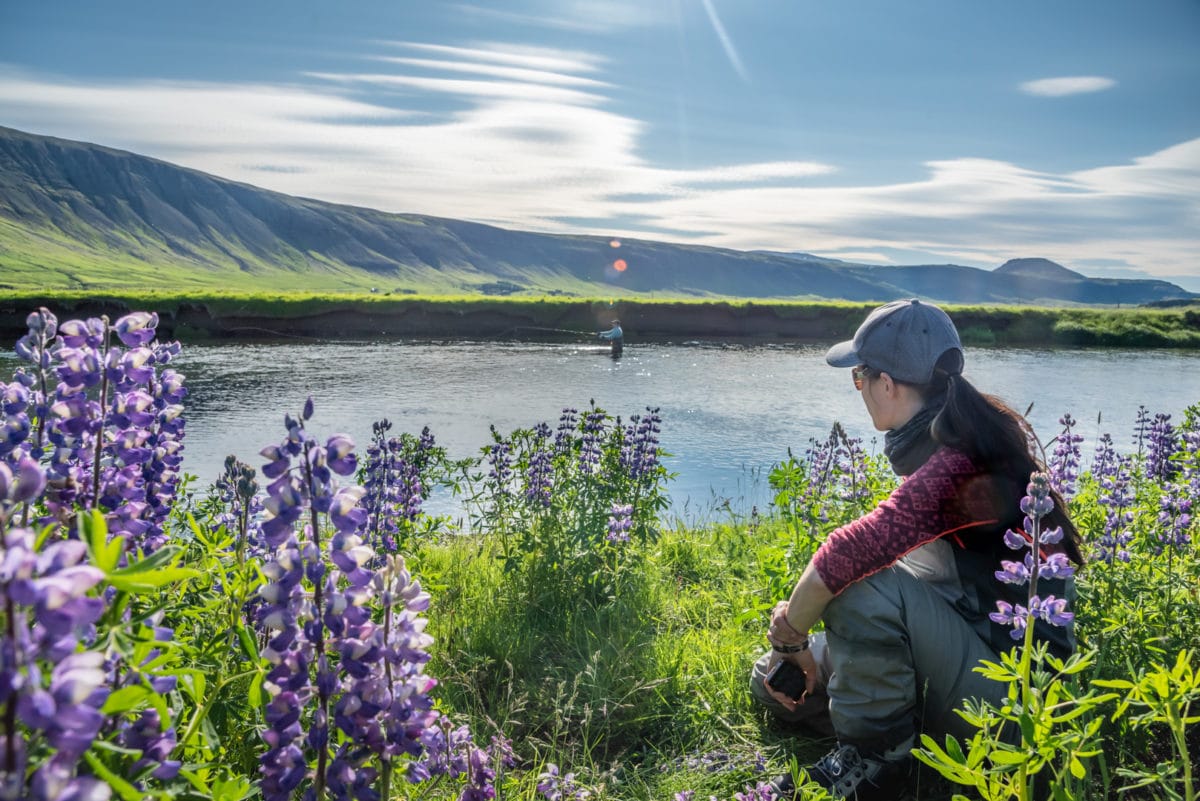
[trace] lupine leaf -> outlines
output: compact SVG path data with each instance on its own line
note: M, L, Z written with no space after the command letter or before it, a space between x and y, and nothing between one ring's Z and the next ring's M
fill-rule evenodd
M146 687L139 685L131 685L117 690L111 693L100 710L101 714L108 715L118 714L136 708L151 693Z
M256 661L259 659L259 652L254 638L245 625L239 624L237 628L237 634L243 650L247 657Z
M1019 765L1025 763L1027 759L1026 755L1020 752L1004 749L997 749L990 753L989 757L992 762L999 765Z
M955 762L965 765L967 761L960 744L956 738L948 734L945 738L945 751Z
M107 524L103 515L97 510L93 509L90 514L80 516L79 523L83 530L83 539L88 544L93 564L99 569L106 573L111 573L118 565L123 544L123 539L115 538L109 541Z
M142 801L144 794L131 784L112 771L90 751L85 754L85 758L96 775L107 783L125 801Z
M248 688L248 699L252 709L259 709L265 705L266 700L262 685L265 679L265 672L259 671L254 676Z
M110 574L108 578L109 583L117 589L135 593L144 592L162 587L169 584L196 577L201 575L200 571L194 569L179 567L172 567L155 570L136 571L131 573L119 572Z

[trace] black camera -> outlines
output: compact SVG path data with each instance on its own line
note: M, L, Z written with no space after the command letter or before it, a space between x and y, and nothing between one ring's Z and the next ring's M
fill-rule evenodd
M806 675L802 669L789 661L780 660L766 677L766 682L770 688L795 700L801 699L807 687Z

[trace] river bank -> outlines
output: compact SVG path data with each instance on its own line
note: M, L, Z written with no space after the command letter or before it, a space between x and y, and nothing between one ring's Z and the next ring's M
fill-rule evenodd
M606 329L612 319L619 317L629 340L655 342L689 340L827 341L849 337L874 303L690 300L382 296L378 295L250 294L128 292L116 293L22 293L0 298L0 334L9 337L22 333L27 312L44 305L61 318L107 316L114 318L137 308L159 313L161 335L187 342L305 338L327 340L388 338L486 340L549 340ZM1026 347L1071 346L1200 348L1200 306L1160 309L945 306L957 323L965 344Z

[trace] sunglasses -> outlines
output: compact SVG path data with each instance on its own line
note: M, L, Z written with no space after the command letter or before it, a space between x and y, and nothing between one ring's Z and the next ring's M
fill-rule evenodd
M869 376L871 369L867 365L863 364L852 368L852 378L854 386L857 391L862 391L865 379Z

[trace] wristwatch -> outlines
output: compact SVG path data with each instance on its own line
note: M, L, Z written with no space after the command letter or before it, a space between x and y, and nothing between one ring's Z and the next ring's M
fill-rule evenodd
M806 639L804 642L792 645L780 645L772 644L772 649L776 652L786 654L790 654L802 652L809 648L809 644Z

